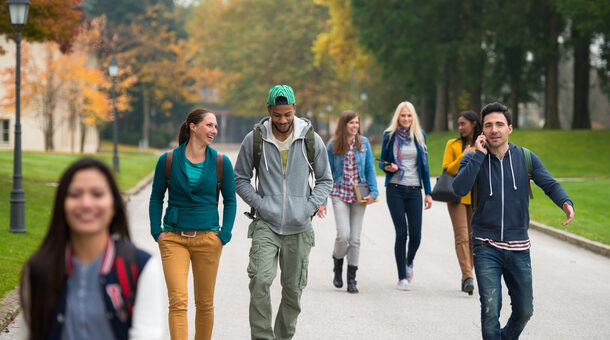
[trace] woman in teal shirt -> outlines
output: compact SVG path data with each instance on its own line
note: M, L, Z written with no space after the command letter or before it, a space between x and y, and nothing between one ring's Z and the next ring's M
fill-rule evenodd
M222 156L222 179L220 189L223 199L223 224L219 225L217 182L217 151L210 147L217 133L217 122L214 114L204 109L196 109L190 112L181 126L179 136L179 146L170 152L172 156L168 159L168 153L162 154L156 165L149 207L151 234L159 244L169 299L169 326L172 339L187 339L188 333L187 308L188 298L187 283L189 264L192 264L195 300L197 312L195 325L196 339L211 339L214 315L213 297L216 278L222 247L230 241L236 212L235 182L232 164L227 156ZM166 189L169 193L168 205L161 225L163 203ZM170 174L168 180L166 173Z

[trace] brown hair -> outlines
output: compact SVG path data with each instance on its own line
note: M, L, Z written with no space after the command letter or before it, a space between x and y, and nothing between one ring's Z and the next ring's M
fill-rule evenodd
M181 124L178 137L178 142L180 146L190 138L190 123L196 124L200 123L207 114L212 112L208 110L203 108L196 108L191 111L187 116L185 121Z
M126 210L119 190L111 171L106 164L98 160L90 158L81 158L65 170L59 181L50 223L48 231L40 247L30 258L24 267L20 284L21 300L25 319L30 329L30 339L48 338L57 311L59 300L65 287L67 278L66 271L65 251L69 242L71 230L68 224L65 212L65 202L69 187L76 173L83 170L94 169L103 174L109 186L113 200L114 215L109 226L109 233L120 239L129 240L128 225Z
M333 154L345 155L348 151L349 137L347 131L347 123L355 118L359 118L357 113L351 110L347 110L342 112L337 125L333 139L334 141ZM355 137L355 149L359 151L362 150L362 145L360 137L360 127Z

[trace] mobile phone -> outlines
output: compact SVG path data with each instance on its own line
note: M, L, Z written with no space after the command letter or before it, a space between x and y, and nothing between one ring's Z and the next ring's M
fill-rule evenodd
M391 163L386 161L379 158L376 158L374 159L384 165L390 165Z

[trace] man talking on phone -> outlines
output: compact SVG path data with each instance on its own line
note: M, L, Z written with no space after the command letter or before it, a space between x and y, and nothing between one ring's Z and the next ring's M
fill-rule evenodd
M543 189L553 202L564 211L567 219L562 225L567 226L574 218L573 202L563 188L550 174L536 155L532 152L508 142L508 138L512 131L511 115L506 106L496 102L486 105L481 112L483 132L475 141L476 151L464 155L460 163L459 171L453 182L453 187L456 194L462 196L473 190L473 208L476 207L471 221L473 236L473 258L481 305L481 326L483 339L518 339L525 326L533 313L533 295L530 250L531 245L528 234L529 222L529 176L530 171L534 183ZM511 298L512 313L504 327L500 328L499 317L502 303L501 280L502 276ZM532 160L526 160L528 153Z

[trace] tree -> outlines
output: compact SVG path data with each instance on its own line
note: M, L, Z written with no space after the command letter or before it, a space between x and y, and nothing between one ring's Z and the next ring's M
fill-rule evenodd
M434 130L447 130L447 114L452 109L450 103L456 103L460 92L460 78L465 75L461 73L465 59L481 58L480 52L471 54L462 53L462 41L468 41L468 46L480 45L481 30L470 36L466 34L468 28L464 23L479 11L470 4L444 0L435 0L424 3L416 1L384 1L352 0L352 20L358 34L358 40L373 56L382 69L384 75L388 80L391 75L397 75L398 81L397 85L419 103L422 121L429 121L431 106L427 104L432 101L435 107ZM473 89L480 88L480 74L475 73L470 84ZM476 47L473 51L480 51L480 47Z
M315 55L315 67L331 67L338 77L329 88L333 98L332 102L335 107L353 109L360 112L363 120L367 117L373 117L378 124L386 124L390 118L388 112L392 111L396 105L394 101L402 95L392 83L380 79L380 70L369 53L365 52L362 46L358 45L356 33L351 23L351 9L349 0L315 0L315 4L328 8L329 15L325 29L316 37L312 48ZM366 89L369 94L368 99L363 105L357 105L359 101L357 97L361 89ZM363 124L363 131L365 131L366 120ZM367 107L375 109L368 110Z
M608 19L610 16L610 6L607 1L599 0L581 0L577 1L573 0L556 0L558 11L570 20L571 26L570 42L573 49L574 60L573 113L572 128L583 128L587 129L591 128L589 105L589 90L590 86L589 77L589 73L591 68L590 61L590 47L593 37L606 34L610 34L610 24ZM605 61L610 61L607 57Z
M279 6L276 0L244 1L207 1L194 8L192 21L187 25L187 31L192 37L193 44L197 46L199 66L214 67L230 80L226 89L221 94L221 102L230 106L233 111L243 115L260 116L265 107L264 100L268 90L274 84L285 83L291 85L296 91L298 108L304 112L308 107L315 113L323 109L328 101L333 99L333 90L336 76L333 70L325 64L315 67L312 43L325 26L327 16L325 8L315 5L309 1L285 1Z
M24 55L22 69L22 98L23 107L38 113L40 126L44 136L45 150L54 150L53 138L57 127L65 121L69 123L72 143L71 148L74 153L77 147L75 137L76 126L80 125L81 138L78 147L81 153L83 151L85 134L88 126L112 119L110 99L107 95L107 91L110 87L110 80L105 77L105 73L99 70L83 48L75 52L61 55L58 44L52 42L42 43L39 48L43 53L40 59L33 58L32 46L25 44L23 50ZM12 108L15 104L14 77L14 67L9 67L1 70L5 85L10 89L3 100L3 106ZM128 100L120 91L117 103L120 109L127 107ZM119 84L119 89L123 88L133 81L128 78Z
M31 4L30 6L27 24L22 31L23 36L26 40L39 42L48 41L53 41L59 44L61 52L65 53L69 51L78 33L79 24L82 14L79 9L80 0L30 0ZM13 30L10 23L10 18L8 6L4 4L0 8L0 34L4 34L11 39L14 39ZM0 47L0 54L5 53Z

